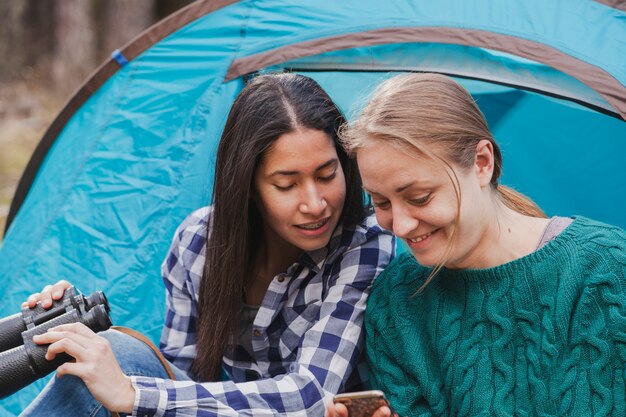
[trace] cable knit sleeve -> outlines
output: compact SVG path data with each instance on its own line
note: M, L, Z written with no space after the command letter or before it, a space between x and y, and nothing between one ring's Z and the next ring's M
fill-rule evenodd
M413 257L406 252L393 262L383 272L375 283L368 304L366 312L366 349L368 362L372 371L372 386L383 391L397 413L401 416L425 416L430 414L424 406L421 381L417 380L415 373L411 371L414 366L407 367L406 360L413 365L428 358L403 357L399 353L398 347L405 343L412 343L404 339L417 334L405 326L411 326L412 322L404 320L397 320L398 307L396 302L407 298L407 294L420 287L414 281L412 273L416 267ZM442 401L439 412L445 411L445 405Z
M601 229L586 237L587 243L582 254L587 261L586 268L580 271L585 284L575 306L569 328L569 343L559 364L562 368L562 383L559 388L559 414L568 414L602 416L619 415L626 415L626 234L622 231L613 228Z

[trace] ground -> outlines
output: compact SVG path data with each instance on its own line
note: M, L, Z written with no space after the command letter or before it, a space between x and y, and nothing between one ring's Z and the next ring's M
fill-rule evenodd
M46 84L32 80L26 81L22 80L0 83L0 242L4 233L5 224L12 198L20 178L36 146L53 119L60 110L63 103L57 94L42 86Z

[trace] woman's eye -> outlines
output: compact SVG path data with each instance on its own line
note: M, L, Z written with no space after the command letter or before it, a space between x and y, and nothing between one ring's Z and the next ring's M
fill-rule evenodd
M287 191L291 189L296 185L294 184L292 184L284 186L279 185L275 184L274 183L275 188L280 191Z
M426 204L430 201L432 194L433 193L430 193L425 196L417 198L411 199L409 200L411 204L418 206L422 206Z
M376 208L384 210L389 208L390 207L390 203L388 200L382 201L378 201L372 200L372 205L373 203L374 208Z
M337 175L336 171L331 174L327 176L320 176L319 179L320 181L325 182L329 182L333 180L336 176Z

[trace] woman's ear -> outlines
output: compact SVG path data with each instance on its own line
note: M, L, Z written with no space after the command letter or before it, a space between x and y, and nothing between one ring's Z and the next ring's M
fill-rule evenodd
M494 169L494 155L493 144L488 140L484 139L479 141L476 147L475 170L481 186L485 187L490 185Z

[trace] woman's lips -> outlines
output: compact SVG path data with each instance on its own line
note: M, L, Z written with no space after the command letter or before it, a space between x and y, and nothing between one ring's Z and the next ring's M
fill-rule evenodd
M432 231L430 232L425 234L417 237L413 239L409 238L408 240L413 243L417 243L427 238L432 235L434 231Z
M330 219L330 217L325 218L318 221L300 224L295 226L302 229L307 230L314 230L318 229L326 224Z
M331 216L312 222L305 223L299 224L294 226L299 229L299 231L308 236L316 236L321 234L325 232L329 224L330 224Z
M426 246L431 241L431 236L440 229L436 229L432 231L414 238L404 238L405 242L413 249L420 249Z

